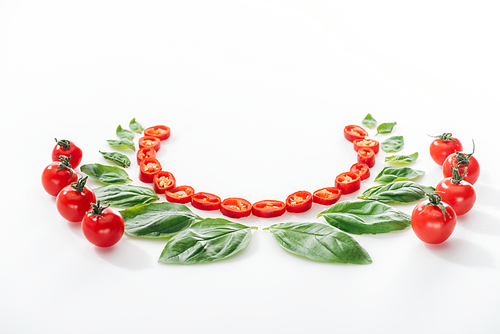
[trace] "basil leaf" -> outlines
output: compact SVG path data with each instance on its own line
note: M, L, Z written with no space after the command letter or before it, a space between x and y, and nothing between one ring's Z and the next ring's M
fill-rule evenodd
M403 136L393 136L383 141L380 145L382 150L386 152L397 152L402 150L404 146L404 140Z
M416 178L425 174L424 171L412 169L411 167L401 167L397 168L388 166L383 168L381 172L376 176L374 180L383 183L389 183L397 181L412 180Z
M411 220L410 215L395 209L389 205L374 201L361 200L359 201L343 201L335 204L320 213L318 217L324 217L329 224L345 232L353 234L373 234L386 233L398 230L409 228Z
M197 215L190 211L188 207L182 204L165 202L160 203L151 203L135 206L126 210L120 211L125 221L125 231L129 236L155 238L170 237L189 227L195 220L200 218Z
M368 113L364 119L363 118L362 124L367 127L369 128L373 128L377 125L377 121L372 117L370 113L369 114Z
M406 164L411 163L417 160L418 156L418 152L416 152L410 155L395 155L389 156L385 158L385 162L387 162L397 164Z
M134 132L138 133L142 133L144 129L143 128L135 119L134 117L130 122L129 124L129 128Z
M135 147L134 142L128 139L121 139L119 140L107 140L108 143L111 147L119 149L131 149L135 151Z
M128 181L131 181L126 171L120 168L115 166L110 166L104 165L97 163L92 164L87 164L80 167L81 171L89 176L95 180L107 184L122 184Z
M321 223L282 223L271 225L268 229L274 238L282 248L294 254L305 257L312 260L320 262L340 263L367 264L372 263L371 258L364 248L359 245L357 241L347 234L329 225Z
M130 185L110 185L101 187L94 189L97 200L116 208L130 208L141 204L145 204L156 201L159 199L158 195L153 189L146 187Z
M119 125L116 130L116 134L118 138L123 139L133 140L135 136L133 132L129 130L124 129Z
M423 200L427 198L426 194L433 187L425 187L410 181L399 181L391 183L372 187L364 191L362 195L357 198L367 200L373 200L387 204L405 204Z
M211 262L221 260L233 255L242 250L247 246L251 238L251 227L223 219L213 219L209 218L195 223L189 228L181 232L168 241L159 258L159 262L173 264L195 264Z
M126 168L130 167L131 163L130 159L125 155L121 153L117 152L103 152L99 151L103 156L104 158L113 162L117 164L122 167Z
M380 124L377 128L377 135L380 134L384 134L391 133L394 127L397 123L395 122L391 123L384 123Z

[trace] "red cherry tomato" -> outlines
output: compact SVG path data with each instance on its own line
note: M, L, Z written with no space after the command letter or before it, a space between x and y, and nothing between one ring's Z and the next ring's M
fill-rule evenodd
M143 148L145 147L150 148L154 148L156 152L157 150L158 152L161 146L161 140L156 137L149 136L145 136L140 138L139 137L138 145L139 143L139 148Z
M140 168L139 178L142 182L149 183L153 183L153 179L155 175L159 173L162 169L160 162L155 158L146 158L141 161Z
M361 127L356 125L347 125L344 129L344 137L351 142L352 142L357 139L363 139L368 136L368 132Z
M209 193L203 192L199 192L192 195L191 202L193 206L194 207L201 210L218 210L220 207L221 202L221 198L219 196Z
M365 147L361 148L357 151L357 161L360 163L365 163L370 168L374 166L375 164L375 153L373 149L369 148L363 148Z
M342 194L349 194L354 192L360 189L360 183L361 179L359 175L355 173L351 172L346 172L339 174L335 179L335 187L339 189L340 189Z
M56 144L52 151L52 161L59 161L58 156L63 156L70 157L70 162L69 162L73 169L77 168L82 160L82 156L83 154L81 148L71 141L67 140L59 140L55 139Z
M171 133L170 128L164 125L157 125L155 126L149 127L144 130L144 135L146 136L155 137L161 140L161 141L165 140L169 138Z
M271 218L280 216L284 214L286 210L284 202L276 200L260 200L262 201L255 202L252 206L252 214L258 217L265 218Z
M51 163L43 170L42 175L42 185L46 192L53 196L57 196L60 191L65 187L69 185L73 182L77 182L77 176L74 172L69 162L69 157L62 156L58 156L60 161L55 161Z
M370 139L364 138L362 139L355 139L353 142L354 146L353 144L354 149L356 152L361 148L370 148L374 150L375 154L379 153L380 146L379 142L373 139Z
M155 158L156 156L156 151L154 148L150 147L144 147L139 149L136 155L137 159L137 164L140 165L141 161L145 159L146 158Z
M221 213L226 216L233 218L239 218L246 217L250 215L252 210L252 204L246 200L241 198L237 198L233 197L234 198L227 198L221 203L220 208Z
M192 187L185 185L181 185L183 186L178 186L170 190L167 190L165 193L167 201L175 203L179 203L184 204L191 202L192 195L196 192L194 190Z
M71 222L81 222L83 218L91 208L91 203L96 203L96 197L92 189L85 184L89 176L86 176L71 184L62 189L57 196L56 201L56 207L62 217Z
M338 201L340 199L341 195L341 190L337 188L333 187L327 187L319 189L314 192L313 193L313 202L316 203L323 205L332 205Z
M457 151L462 151L462 145L460 141L456 138L452 137L452 133L446 133L435 137L430 146L430 154L432 158L435 162L441 166L446 158L451 154Z
M456 214L452 207L443 201L442 203L439 194L429 195L429 200L419 203L412 212L411 219L411 225L414 232L420 240L426 243L433 244L438 244L447 240L453 232L457 222Z
M459 170L455 169L453 172L453 176L441 180L436 187L436 191L442 197L442 201L450 205L454 210L457 215L462 215L470 211L474 205L476 200L476 194L473 186L468 182L463 180L463 175L459 176Z
M350 169L350 173L351 172L358 174L361 180L365 180L365 179L369 178L370 174L370 170L369 166L366 163L360 162L353 164Z
M443 173L444 177L452 177L452 167L460 169L460 175L464 174L466 167L467 171L464 180L472 184L475 184L479 177L480 173L480 167L478 161L472 155L474 151L469 154L465 154L462 152L458 152L450 154L446 159L443 164Z
M313 201L312 198L313 197L311 193L307 191L302 191L295 192L287 197L286 202L286 211L293 213L300 213L309 210L312 206Z
M92 211L87 213L82 220L82 231L86 239L96 246L101 247L109 247L114 245L122 238L124 231L124 220L119 211L109 207L102 207L98 201L96 204L92 203Z
M167 171L164 171L160 170L160 172L159 172L153 176L153 188L157 194L164 194L166 190L170 190L174 188L176 184L176 180L173 174Z

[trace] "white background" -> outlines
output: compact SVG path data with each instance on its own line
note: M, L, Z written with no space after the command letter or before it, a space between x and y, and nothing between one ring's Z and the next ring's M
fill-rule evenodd
M262 333L497 333L500 329L500 227L498 203L498 112L500 108L500 24L497 7L491 2L423 1L415 2L281 1L44 1L0 1L0 94L2 158L0 245L0 332L5 333ZM178 182L225 197L238 196L253 202L263 199L282 199L296 190L313 190L333 184L334 177L356 161L352 145L343 138L342 129L347 124L359 124L368 112L380 122L398 122L392 134L406 137L402 154L421 153L413 167L427 172L418 182L434 186L442 178L439 167L429 158L428 149L432 136L450 131L461 140L469 153L474 139L482 173L475 187L478 199L473 211L460 217L454 234L443 245L431 246L421 243L410 230L382 235L354 237L370 254L374 263L364 266L317 263L286 253L263 228L282 221L324 221L315 217L324 208L316 204L309 212L270 219L246 218L238 221L257 228L247 249L230 259L210 264L186 266L161 264L156 261L167 241L124 238L111 249L98 249L85 240L79 225L62 220L54 206L55 200L41 189L40 174L49 161L55 137L74 140L84 149L84 163L106 163L97 151L111 151L105 139L115 139L115 129L135 118L144 126L163 124L170 126L173 134L158 154L164 168L175 175ZM385 166L383 151L371 173L376 174ZM135 164L127 170L136 185L138 169ZM192 210L204 217L221 217L221 214ZM373 176L362 185L362 190L374 185ZM397 206L409 214L415 204ZM342 198L355 199L358 193Z

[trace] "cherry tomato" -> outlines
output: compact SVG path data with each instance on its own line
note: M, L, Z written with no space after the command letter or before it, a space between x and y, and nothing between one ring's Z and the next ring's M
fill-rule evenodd
M342 194L349 194L354 192L360 189L360 183L361 179L360 177L357 173L351 172L346 172L339 174L335 179L335 187L339 189L340 189Z
M368 132L361 127L356 125L347 125L344 129L344 137L351 142L352 142L357 139L363 139L368 136Z
M366 163L362 162L358 162L358 163L353 164L350 169L350 173L351 172L358 174L361 180L365 180L365 179L369 178L370 174L370 169L368 165Z
M284 202L276 200L260 200L262 201L255 202L252 206L252 214L258 217L265 218L271 218L280 216L284 214L286 210Z
M286 202L286 211L293 213L299 213L304 212L308 210L312 207L313 200L312 199L313 196L310 192L301 190L293 193L287 197Z
M149 183L153 183L153 179L155 175L159 173L162 169L160 162L155 158L146 158L141 161L140 168L139 178L142 182Z
M370 168L374 166L375 164L375 154L374 149L362 147L364 148L360 148L357 152L357 161L360 163L365 163Z
M58 156L59 161L55 161L51 163L43 170L41 179L43 187L47 193L53 196L57 196L60 191L65 187L69 185L73 182L77 182L77 176L74 172L69 162L70 158L63 156Z
M160 151L159 150L161 146L161 140L156 137L149 136L140 137L138 142L139 148L145 148L143 147L154 148L155 150L156 151Z
M411 219L411 225L414 232L420 240L426 243L433 244L438 244L447 240L453 232L455 228L457 219L456 214L452 207L448 204L444 202L441 202L441 197L437 194L428 195L430 199L419 203L412 212Z
M194 190L192 187L185 185L181 185L183 186L178 186L170 190L165 191L166 198L169 202L185 204L191 202L192 195L196 192Z
M92 211L87 213L82 220L82 231L87 240L96 246L101 247L109 247L114 245L122 238L124 231L124 220L120 213L116 210L107 206L103 207L99 202L96 203L92 203Z
M220 207L221 202L221 198L219 196L209 193L203 192L200 192L193 194L191 200L192 206L201 210L218 210Z
M59 140L55 139L56 144L52 151L52 161L59 161L58 156L63 156L70 157L70 164L73 169L77 168L82 160L82 152L81 148L71 141L67 140Z
M476 200L476 194L473 186L468 182L463 180L464 176L459 174L459 169L453 169L453 176L441 180L436 187L436 191L442 197L442 201L450 205L454 210L457 215L462 215L470 211L474 205Z
M62 217L71 222L81 222L86 213L92 208L91 203L96 203L96 197L92 189L85 184L89 176L85 176L77 181L72 183L61 190L57 196L56 201L56 207Z
M227 198L221 202L220 209L221 213L226 216L233 218L241 218L246 217L250 215L252 210L252 204L248 201L244 199L240 198L232 197L234 198Z
M154 148L150 147L144 147L139 149L136 155L137 159L137 164L140 165L141 161L146 158L155 158L156 156L156 151Z
M333 187L327 187L319 189L314 192L313 193L313 202L316 203L323 205L331 205L335 203L340 199L341 195L341 190L337 188Z
M145 129L144 131L144 135L146 136L155 137L161 140L162 141L168 139L170 136L170 128L164 125L157 125Z
M154 189L156 193L161 194L165 193L166 190L170 190L174 188L176 184L176 180L173 174L167 171L162 171L161 169L161 171L154 175L153 178L153 189Z
M361 138L363 139L355 139L353 142L354 146L353 144L354 149L356 152L361 148L370 148L374 150L375 154L379 153L380 146L379 142L373 139Z
M435 162L441 166L446 158L451 154L457 151L462 151L462 145L460 141L456 138L452 137L452 133L444 133L439 136L435 136L436 139L433 140L430 146L430 154L432 158Z
M474 149L473 152L468 154L464 154L463 152L456 152L451 154L447 157L443 163L443 173L444 177L452 177L452 167L460 169L460 175L464 175L465 168L467 168L467 172L465 176L464 180L472 184L475 184L479 177L480 173L480 167L478 161L471 155L474 153Z

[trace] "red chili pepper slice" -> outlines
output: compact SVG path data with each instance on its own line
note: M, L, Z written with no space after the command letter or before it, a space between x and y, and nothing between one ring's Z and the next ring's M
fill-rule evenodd
M220 207L221 202L221 198L219 196L209 193L203 192L199 192L192 195L191 202L193 206L194 207L201 210L218 210Z
M366 163L370 169L372 167L375 165L375 153L373 149L369 148L360 148L358 151L357 157L357 161L359 162Z
M365 179L369 178L370 174L370 170L369 166L366 163L360 162L353 164L350 169L350 173L351 172L358 174L361 180L365 180Z
M149 127L144 130L144 135L147 136L155 137L161 140L162 141L168 139L170 136L171 131L170 128L164 125L157 125L155 126Z
M176 184L176 180L172 173L171 173L167 171L162 171L161 169L161 171L153 176L153 187L156 193L161 194L165 193L165 191L170 190L174 188Z
M227 198L220 204L220 210L223 215L233 218L240 218L250 216L252 208L252 204L246 200L241 198Z
M344 194L349 194L354 192L360 189L360 182L361 180L359 175L355 173L351 172L346 172L339 174L335 179L335 187L340 189L343 195Z
M344 134L345 138L351 142L352 142L356 139L363 139L368 136L368 134L366 130L365 130L361 127L357 125L347 125L344 129Z
M155 175L159 173L162 169L160 162L155 158L146 158L141 161L140 165L140 169L139 178L142 182L149 183L153 183L153 179Z
M191 202L192 195L195 193L193 188L189 186L185 185L182 185L166 191L165 193L167 201L175 203L179 203L184 204Z
M293 213L299 213L304 212L308 210L312 207L312 194L307 191L297 191L287 197L286 202L286 211Z
M140 149L139 149L136 155L137 159L137 164L140 165L141 161L146 158L155 158L156 156L156 151L154 148L148 147L144 147Z
M149 148L153 148L157 151L159 151L161 144L160 145L161 141L157 137L147 136L143 136L145 137L141 137L138 142L140 148L148 147Z
M364 139L355 139L353 142L354 146L354 150L357 152L360 148L370 148L374 150L374 151L376 155L379 151L380 147L380 143L373 139L362 138Z
M281 216L285 213L286 209L285 203L281 201L275 200L264 200L256 202L252 206L252 214L258 217L265 218L269 218Z
M337 188L333 187L326 187L315 191L313 194L313 202L316 203L323 205L331 205L335 203L340 199L341 195L341 190Z

